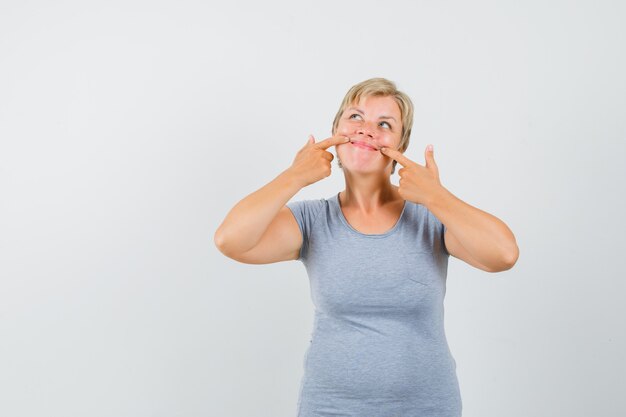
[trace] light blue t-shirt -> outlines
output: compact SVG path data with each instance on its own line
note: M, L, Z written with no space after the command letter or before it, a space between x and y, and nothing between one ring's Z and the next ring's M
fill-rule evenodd
M444 330L444 301L449 253L445 247L443 237L446 228L425 206L406 201L400 218L392 228L383 234L364 234L351 227L341 211L337 194L328 199L294 201L287 204L297 221L303 236L303 242L298 259L304 264L309 277L312 301L315 307L314 326L310 343L303 361L304 370L298 402L298 417L344 416L353 417L461 417L462 405L456 371L456 363L449 349Z

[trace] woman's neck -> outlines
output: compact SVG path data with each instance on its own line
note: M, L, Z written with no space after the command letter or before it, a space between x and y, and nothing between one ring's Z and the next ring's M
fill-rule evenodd
M373 174L369 175L355 175L345 171L345 190L340 193L340 202L343 208L356 209L367 213L375 211L389 203L396 202L402 199L397 190L398 187L390 183L390 176Z

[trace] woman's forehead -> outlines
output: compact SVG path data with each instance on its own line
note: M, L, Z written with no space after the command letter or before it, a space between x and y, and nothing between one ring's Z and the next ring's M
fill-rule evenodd
M346 109L357 109L363 112L373 112L394 113L393 115L401 116L400 108L393 96L361 96L358 101L356 100L346 107Z
M344 109L344 113L352 111L355 111L364 115L379 118L389 118L394 120L398 123L402 124L402 116L400 108L396 100L391 96L367 96L365 97L361 97L356 103L356 101L349 105Z

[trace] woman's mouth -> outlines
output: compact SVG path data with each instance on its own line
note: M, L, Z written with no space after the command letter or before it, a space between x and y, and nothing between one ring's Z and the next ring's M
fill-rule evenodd
M373 145L368 144L367 142L355 140L350 140L350 143L355 146L372 151L378 151L379 149Z

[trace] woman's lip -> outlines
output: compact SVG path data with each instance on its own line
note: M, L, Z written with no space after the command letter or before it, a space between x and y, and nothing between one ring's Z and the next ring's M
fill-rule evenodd
M373 146L366 143L367 142L351 140L351 143L356 146L362 148L373 151L377 151L378 149Z

